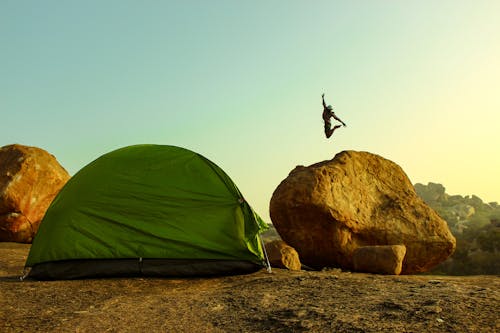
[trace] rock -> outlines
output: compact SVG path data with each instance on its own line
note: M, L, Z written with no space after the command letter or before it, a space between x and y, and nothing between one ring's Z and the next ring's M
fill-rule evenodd
M406 246L406 255L403 263L402 274L411 274L426 271L444 260L454 251L456 242L444 220L420 198L403 170L395 163L377 155L366 152L345 151L338 154L331 160L314 164L308 167L298 166L289 175L274 191L270 204L270 215L274 225L283 240L297 250L303 263L317 269L324 267L339 267L349 270L354 270L353 253L357 248L365 246L402 244Z
M272 267L280 268L284 268L296 271L301 269L301 265L298 253L295 249L288 245L284 242L280 240L276 240L265 244L266 251L268 256L268 258Z
M14 144L0 148L0 241L9 241L27 243L31 242L46 211L53 199L70 177L66 170L58 163L54 156L39 148Z
M401 273L403 260L406 253L406 247L403 245L387 245L385 246L365 246L355 249L353 253L353 264L356 271L372 273L398 275Z
M449 196L444 192L446 191L445 187L441 184L429 182L427 186L419 183L415 184L414 187L417 193L422 199L428 203L439 201L447 201Z

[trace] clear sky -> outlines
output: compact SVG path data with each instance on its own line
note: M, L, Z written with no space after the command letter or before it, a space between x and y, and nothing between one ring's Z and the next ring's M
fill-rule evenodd
M99 156L122 146L143 143L178 145L201 153L226 171L260 215L269 222L268 207L272 192L296 165L306 165L329 159L342 150L363 150L378 154L400 164L414 183L441 182L450 194L475 194L487 201L500 201L500 0L391 1L234 1L230 0L136 1L116 0L54 1L0 0L0 146L16 143L41 147L53 154L72 175ZM321 97L322 92L348 126L340 129L327 141L323 132Z

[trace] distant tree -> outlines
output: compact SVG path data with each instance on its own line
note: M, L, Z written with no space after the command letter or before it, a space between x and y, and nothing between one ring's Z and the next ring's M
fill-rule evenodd
M481 229L476 239L479 247L482 251L491 252L491 253L500 252L500 227L496 227L491 222L490 224Z

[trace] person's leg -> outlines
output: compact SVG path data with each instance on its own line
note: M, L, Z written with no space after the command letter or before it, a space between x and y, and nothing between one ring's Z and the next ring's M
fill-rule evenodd
M335 130L343 126L340 125L337 125L332 128L330 123L325 122L325 126L324 126L326 138L330 138Z
M334 129L331 129L331 124L329 122L325 122L324 126L324 130L325 132L326 138L330 138L333 133Z

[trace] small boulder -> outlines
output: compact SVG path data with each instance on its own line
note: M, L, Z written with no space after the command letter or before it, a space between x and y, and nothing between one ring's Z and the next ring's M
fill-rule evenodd
M353 253L353 263L355 271L373 273L381 274L398 275L401 273L403 260L406 253L406 247L403 245L389 245L385 246L365 246L357 248Z
M53 199L70 177L66 170L57 162L56 158L43 149L15 144L6 146L0 148L0 241L9 241L27 243L31 242L46 211Z
M296 250L281 240L276 240L265 244L265 246L269 261L272 267L280 268L284 268L296 271L301 270L301 265L300 261L299 256Z
M406 255L403 263L402 274L412 274L426 271L444 260L454 252L456 242L445 221L419 197L409 179L399 165L380 156L366 152L345 151L336 155L333 160L320 162L307 167L297 166L273 193L270 204L270 214L273 224L284 241L297 250L303 263L313 268L338 267L349 270L354 270L353 253L357 248L364 246L402 244L406 246Z

